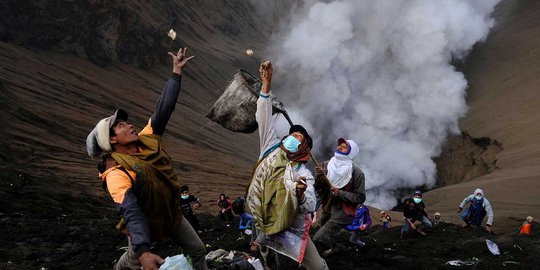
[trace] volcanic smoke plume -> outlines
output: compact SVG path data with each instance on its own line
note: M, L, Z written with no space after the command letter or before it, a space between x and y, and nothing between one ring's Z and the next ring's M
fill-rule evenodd
M399 191L423 186L432 187L435 182L436 167L431 158L439 154L441 144L449 132L459 133L458 119L466 114L465 96L467 85L464 75L451 65L451 61L462 59L472 48L475 43L484 40L494 23L491 15L498 0L378 0L344 0L340 1L311 1L293 11L287 22L274 36L270 57L275 63L274 88L276 95L283 100L295 122L306 125L316 137L315 151L328 157L338 137L354 138L361 150L356 162L366 174L367 204L386 209L395 206Z

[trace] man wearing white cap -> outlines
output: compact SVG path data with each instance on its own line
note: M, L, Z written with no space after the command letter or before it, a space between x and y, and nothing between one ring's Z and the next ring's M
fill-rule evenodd
M338 252L335 242L335 236L346 226L352 223L356 214L357 206L363 204L366 198L365 193L365 179L364 174L360 168L353 163L354 158L358 155L359 149L356 143L352 140L346 140L340 137L334 156L328 162L319 167L315 168L318 182L316 188L322 201L323 209L323 215L321 218L322 227L318 230L314 237L314 241L328 249L322 253L326 256ZM330 183L330 187L325 183L320 181L325 173ZM325 170L324 165L327 164Z
M188 221L183 218L178 206L179 191L181 184L173 168L172 162L163 145L161 136L175 107L180 90L181 74L184 67L193 56L186 58L186 48L179 50L177 54L169 53L173 61L173 74L168 80L148 124L141 132L137 133L132 125L127 122L128 114L119 108L113 115L100 121L88 136L86 141L88 154L93 157L104 155L103 161L98 168L106 190L110 193L122 218L117 228L128 234L129 247L115 265L115 269L134 269L157 270L164 260L150 251L150 245L154 241L171 238L191 256L194 269L208 269L205 259L206 251L202 242Z

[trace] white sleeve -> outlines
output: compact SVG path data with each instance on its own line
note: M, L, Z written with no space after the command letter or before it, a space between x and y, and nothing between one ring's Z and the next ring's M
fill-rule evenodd
M299 211L302 212L314 212L316 209L316 204L317 202L314 188L315 180L311 172L306 168L304 164L302 164L299 171L298 170L297 176L302 176L306 177L307 187L306 191L304 193L305 198L305 202L299 205Z
M486 224L491 226L493 223L494 218L494 214L491 206L489 201L485 198L484 197L484 201L483 205L488 217L487 223Z
M465 205L471 201L474 196L475 195L470 195L464 199L460 205L459 208L464 208Z
M257 101L256 122L257 120L260 140L260 154L259 159L262 158L262 154L268 149L276 144L280 141L277 135L273 121L272 112L272 105L270 97L270 93L267 97L263 94L261 94Z

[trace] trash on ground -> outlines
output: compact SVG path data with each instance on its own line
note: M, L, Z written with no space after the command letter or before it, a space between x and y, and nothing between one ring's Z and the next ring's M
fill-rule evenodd
M488 239L486 239L486 243L489 250L492 254L496 256L500 255L500 251L498 247L495 243Z
M170 257L166 257L163 264L160 266L159 270L193 270L193 268L187 259L183 254L182 254Z

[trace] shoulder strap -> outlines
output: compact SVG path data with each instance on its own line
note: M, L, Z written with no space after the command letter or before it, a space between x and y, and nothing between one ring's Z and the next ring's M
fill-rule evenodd
M133 188L135 183L135 181L134 180L127 170L127 169L122 166L120 166L119 169L125 173L126 173L130 180L132 185ZM109 194L106 181L102 181L102 187L106 194Z
M133 187L135 182L134 180L129 172L128 172L126 168L122 166L120 166L119 169L123 171L123 172L127 174L131 182L131 183Z

